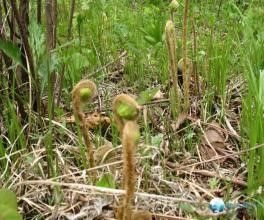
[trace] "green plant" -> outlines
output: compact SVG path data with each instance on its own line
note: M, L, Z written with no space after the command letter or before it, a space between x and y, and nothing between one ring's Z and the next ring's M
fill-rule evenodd
M41 1L4 1L0 5L1 39L0 44L0 180L0 185L16 189L22 200L19 204L25 219L40 219L53 217L49 208L54 205L54 198L64 193L67 186L60 191L57 186L69 180L68 175L77 173L78 183L83 183L79 174L91 166L78 116L75 118L77 126L71 124L70 108L72 87L82 78L93 78L96 83L100 84L100 97L103 97L102 105L98 105L100 112L108 114L116 121L108 128L101 127L87 130L86 137L92 132L97 139L93 139L94 158L98 180L93 182L98 186L112 188L121 185L119 177L119 143L127 123L137 119L141 127L142 147L137 152L140 156L137 169L141 175L138 182L141 191L168 195L176 191L174 185L177 181L194 180L199 176L194 169L193 175L182 174L175 179L171 171L174 167L190 166L198 160L205 160L203 151L200 147L202 135L199 130L206 127L214 120L221 125L226 137L224 145L220 143L211 146L225 148L217 152L220 156L228 150L232 150L236 156L227 155L228 163L223 164L220 158L218 167L228 169L229 165L240 170L234 173L247 180L247 191L218 177L204 177L203 185L192 196L204 196L206 192L217 193L221 185L221 193L227 201L232 200L251 201L255 209L248 216L258 219L263 219L263 185L264 151L262 147L251 149L264 143L263 104L264 35L263 26L263 1L224 0L190 1L188 8L183 1L138 0L102 0L58 1L57 47L47 53L45 42L45 6L39 14L36 9ZM19 181L27 182L35 177L58 181L54 186L49 187L41 186L43 194L35 200L35 207L24 199L31 195L31 184L23 188ZM125 102L117 103L113 118L109 109L109 101L117 91L133 91L133 94L139 94L138 104L127 102L126 98L119 98ZM205 219L196 212L205 207L189 205L182 203L174 209L176 216ZM21 37L21 28L17 26L20 21L29 22L27 33L32 59L27 57L24 44L25 36ZM174 47L170 52L164 28L169 16L172 23ZM87 87L79 92L81 111L85 111L92 93ZM149 212L133 210L133 195L130 203L132 219L151 219ZM22 4L29 2L25 10L18 10L22 19L17 19L10 3L19 2L19 9L23 9ZM52 73L63 76L59 80L61 91L58 96L57 85L53 89ZM188 38L187 33L191 30L188 19L192 17L194 41ZM215 168L202 161L203 165L195 165L197 169L210 169L213 173ZM162 181L156 184L152 168L157 168ZM199 96L192 90L198 79L201 87ZM182 106L189 114L181 119ZM216 218L229 219L233 212ZM188 181L194 188L201 183ZM192 59L194 72L187 65ZM159 97L152 98L157 91L161 92ZM138 116L143 105L143 117ZM74 5L75 10L70 12L70 4ZM54 105L54 100L59 97L58 105ZM114 168L116 176L110 174ZM79 149L70 146L77 144ZM74 133L78 133L77 142ZM69 19L72 12L73 20ZM180 71L184 72L183 79ZM104 189L112 192L116 190ZM161 209L154 211L160 213Z
M182 41L182 56L183 60L182 71L183 80L184 90L184 111L188 111L189 107L189 87L190 77L187 71L187 26L188 16L189 4L189 0L185 0L184 13L183 22Z
M124 197L122 208L122 218L117 218L119 219L128 220L126 219L131 219L132 211L132 201L134 193L136 180L135 167L136 162L135 161L135 151L140 137L139 128L136 122L132 121L127 121L123 129L122 139L123 153L123 170L124 188L126 192L125 196Z
M0 219L3 220L22 220L22 216L19 214L17 209L18 207L17 203L17 199L15 193L8 189L3 188L1 189L0 190Z
M135 160L135 153L140 137L139 128L136 121L127 121L124 126L122 135L123 157L123 178L124 188L126 192L123 201L122 207L119 208L117 216L118 220L124 220L151 219L150 213L145 211L137 211L133 210L132 202L134 194L135 188L136 177L135 170L136 161Z
M0 39L0 50L1 50L8 56L19 64L22 65L21 54L20 50L19 49L16 45L9 41L2 39Z
M264 144L264 139L263 135L264 131L264 87L264 68L263 64L264 50L264 32L260 28L262 20L258 22L257 16L263 12L256 10L248 12L247 16L244 20L244 27L243 29L244 33L245 49L242 53L246 51L247 56L243 57L243 62L245 70L245 78L247 79L248 91L244 99L244 104L242 129L244 133L249 140L248 145L251 148L258 144ZM248 156L248 185L249 191L254 192L258 187L263 186L264 182L262 171L264 168L264 147L250 152Z
M174 13L178 10L179 6L179 4L177 0L172 0L169 6L171 13L171 20L174 21Z
M261 195L259 195L253 200L256 204L256 218L259 219L263 219L264 217L264 198L263 194Z
M171 20L168 20L165 27L166 42L168 51L169 62L169 66L170 76L172 78L173 84L173 94L171 100L171 107L174 118L175 117L179 114L180 108L180 104L179 106L180 101L179 97L178 86L177 61L177 57L175 53L176 51L176 36L174 24Z
M77 123L80 127L81 132L83 136L84 140L86 146L89 159L90 166L91 168L95 166L94 158L93 147L91 142L89 133L89 129L85 120L85 115L82 109L83 105L90 100L95 97L97 91L96 86L92 81L88 80L83 80L76 84L72 91L73 112L74 112L75 119ZM96 177L94 172L92 172L92 178L94 181ZM82 158L85 158L84 154L83 156L82 154ZM83 155L83 151L81 150L81 151Z
M126 94L119 94L121 95L117 95L114 100L112 105L112 109L114 113L114 120L116 124L120 134L122 134L125 123L129 120L133 120L133 121L137 119L139 114L140 107L136 101L130 96Z
M151 219L149 212L141 212L133 211L132 201L135 189L136 176L135 169L136 164L135 157L135 153L140 137L139 127L136 121L138 117L140 108L138 104L133 98L125 94L121 94L116 96L113 102L113 106L112 108L115 116L114 120L117 124L122 141L123 151L123 186L125 190L125 193L122 206L118 208L117 213L117 219L122 220Z

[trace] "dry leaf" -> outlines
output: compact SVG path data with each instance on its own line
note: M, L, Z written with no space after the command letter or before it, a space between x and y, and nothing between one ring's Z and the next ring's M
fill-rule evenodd
M109 117L100 115L98 112L95 112L89 115L85 118L87 124L90 129L94 129L98 127L100 125L104 127L108 127L110 124L110 119ZM70 116L65 118L66 122L69 123L75 123L75 120L74 115L72 115ZM64 120L63 118L62 121Z
M217 123L211 123L207 129L206 128L205 135L207 137L203 137L202 143L203 142L204 144L208 144L207 140L209 141L211 145L217 143L223 143L225 142L225 138L224 133L221 128Z
M98 112L94 112L91 116L90 114L86 119L86 122L89 128L94 129L98 127L100 125L104 127L108 127L110 124L110 118L109 118L105 116L101 116Z
M201 157L204 160L208 160L214 157L218 156L217 152L209 146L204 144L201 144L199 148Z
M175 133L177 130L178 130L182 123L186 122L185 121L188 117L189 116L185 113L181 113L178 117L176 122L173 122L171 125L172 128Z
M165 159L166 158L170 155L169 142L168 140L164 140L164 138L161 144L161 148L163 151Z
M221 156L225 155L224 151L225 147L225 135L220 126L220 125L214 122L212 123L211 123L205 131L204 135L202 138L201 144L199 150L200 148L200 154L203 160L207 160L217 156ZM222 162L223 162L223 160L219 161Z
M165 93L161 92L159 89L157 92L153 97L153 99L157 100L164 99L165 99Z
M75 123L75 120L74 115L72 115L70 116L65 118L66 123ZM64 121L63 117L61 121Z
M71 220L90 219L94 219L102 214L103 210L103 206L104 207L110 204L111 204L111 197L107 197L103 196L105 197L92 198L86 199L88 201L83 201L82 205L78 211L77 213L67 212L62 213L62 216L65 218L63 219ZM71 210L73 209L69 209L67 210Z

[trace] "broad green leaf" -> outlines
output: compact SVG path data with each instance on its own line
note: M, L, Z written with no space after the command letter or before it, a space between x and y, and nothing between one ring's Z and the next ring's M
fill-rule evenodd
M151 36L147 35L145 37L144 35L144 40L149 43L149 44L154 45L157 43L156 39Z
M155 88L144 91L139 94L139 99L138 97L137 102L141 105L151 101L154 96L159 90L161 88L157 87Z
M22 65L21 54L20 50L18 46L9 41L8 41L1 39L0 40L0 50L1 50L8 56L16 62L20 64L21 65Z
M151 144L156 147L159 147L163 139L163 135L164 134L160 133L155 136L151 137Z
M110 188L115 188L115 182L113 177L112 174L108 173L105 173L100 179L97 183L96 186Z
M5 205L0 204L0 220L22 220L22 216L16 211L18 210L13 210L15 209L9 207Z
M15 193L8 189L4 188L0 189L0 205L4 205L15 210L17 209L17 199Z

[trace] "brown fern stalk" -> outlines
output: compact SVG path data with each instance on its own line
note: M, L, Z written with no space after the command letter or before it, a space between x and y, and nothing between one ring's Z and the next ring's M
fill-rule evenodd
M197 66L197 39L196 32L195 19L195 15L193 15L192 18L192 24L193 40L193 48L192 46L194 60L193 63L193 70L195 85L195 95L199 94L199 98L201 96L200 91L200 85L198 73Z
M136 121L139 115L139 112L141 108L135 100L130 96L126 94L120 94L115 97L112 108L114 113L114 120L116 124L122 139L123 153L123 186L126 192L124 196L122 206L117 209L117 220L129 220L143 219L145 218L137 218L145 215L140 215L141 212L134 211L132 204L135 188L136 177L135 168L136 163L135 160L135 153L139 138L139 129Z
M123 170L124 184L124 188L126 192L123 203L123 209L124 207L123 216L123 220L130 220L132 215L132 202L135 189L136 176L135 171L135 152L139 138L139 129L137 123L134 121L128 121L125 125L123 131L122 139L123 151Z
M132 220L152 220L152 216L150 212L146 211L139 210L141 211L133 211L132 216Z
M127 121L124 126L123 131L122 139L123 153L123 172L124 184L124 188L126 192L124 197L121 215L119 219L126 220L151 220L151 214L147 211L137 210L133 210L133 205L132 203L134 195L135 190L136 178L136 171L135 173L136 168L135 153L138 143L140 135L138 126L136 121Z
M146 211L139 211L133 210L132 202L135 190L136 175L135 170L136 169L135 154L136 148L140 137L139 128L136 121L137 121L141 107L138 104L132 97L126 94L121 94L116 96L113 102L113 107L112 107L114 114L114 120L117 125L120 135L122 139L123 153L123 186L126 192L124 196L122 206L117 209L117 220L151 220L151 214Z
M187 70L187 26L188 16L189 0L185 0L184 15L183 19L183 23L182 42L182 48L183 66L183 70L182 68L184 91L184 110L187 111L188 111L189 105L189 78L188 74L186 70Z
M75 119L76 120L78 120L80 128L81 131L84 139L85 144L87 148L87 151L91 168L94 167L95 161L94 163L93 147L90 138L89 132L89 128L85 120L85 115L82 109L83 104L84 104L92 99L96 94L96 86L92 81L88 80L82 80L73 88L72 92L73 108ZM95 177L95 173L92 174L93 180Z
M124 126L127 121L136 121L138 117L139 113L139 112L141 108L138 104L130 95L124 94L120 94L116 96L113 102L112 107L114 114L114 121L116 124L121 138L122 138ZM123 186L125 185L123 179Z
M177 63L176 48L176 34L174 24L171 20L168 20L165 27L165 31L167 48L168 52L169 64L170 77L172 78L173 84L173 88L175 100L174 99L176 106L176 112L179 112L179 103L178 84Z

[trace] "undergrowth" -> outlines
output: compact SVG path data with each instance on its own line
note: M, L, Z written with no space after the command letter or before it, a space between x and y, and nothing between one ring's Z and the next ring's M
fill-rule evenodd
M260 1L219 1L215 0L201 1L189 1L186 31L186 49L184 37L184 8L186 1L179 1L179 7L172 12L168 1L135 1L121 0L76 1L71 33L67 37L70 1L59 0L58 5L57 47L48 52L45 42L45 24L36 23L36 1L30 2L29 34L28 39L33 58L34 74L22 54L23 47L19 37L16 41L8 38L12 31L5 16L1 16L0 107L0 186L15 191L18 201L18 209L25 219L77 219L76 215L93 219L114 218L114 211L122 202L120 189L124 188L122 170L122 129L130 119L126 117L132 102L117 109L111 107L115 96L122 93L128 94L139 103L135 111L140 130L140 137L131 161L136 163L135 169L129 171L135 180L132 199L126 204L130 208L148 211L154 216L166 219L170 216L178 216L186 219L264 219L263 177L264 161L264 51L264 3ZM79 99L86 91L72 103L72 97L76 98L71 91L77 83L84 79L91 79L96 83L98 95L87 103ZM217 196L223 198L229 208L223 213L212 213L208 208L209 201ZM164 30L169 24L171 29L169 37ZM57 84L52 84L53 72L57 77ZM5 13L4 8L0 7L1 15ZM126 120L118 120L121 114ZM56 89L58 83L62 88Z

